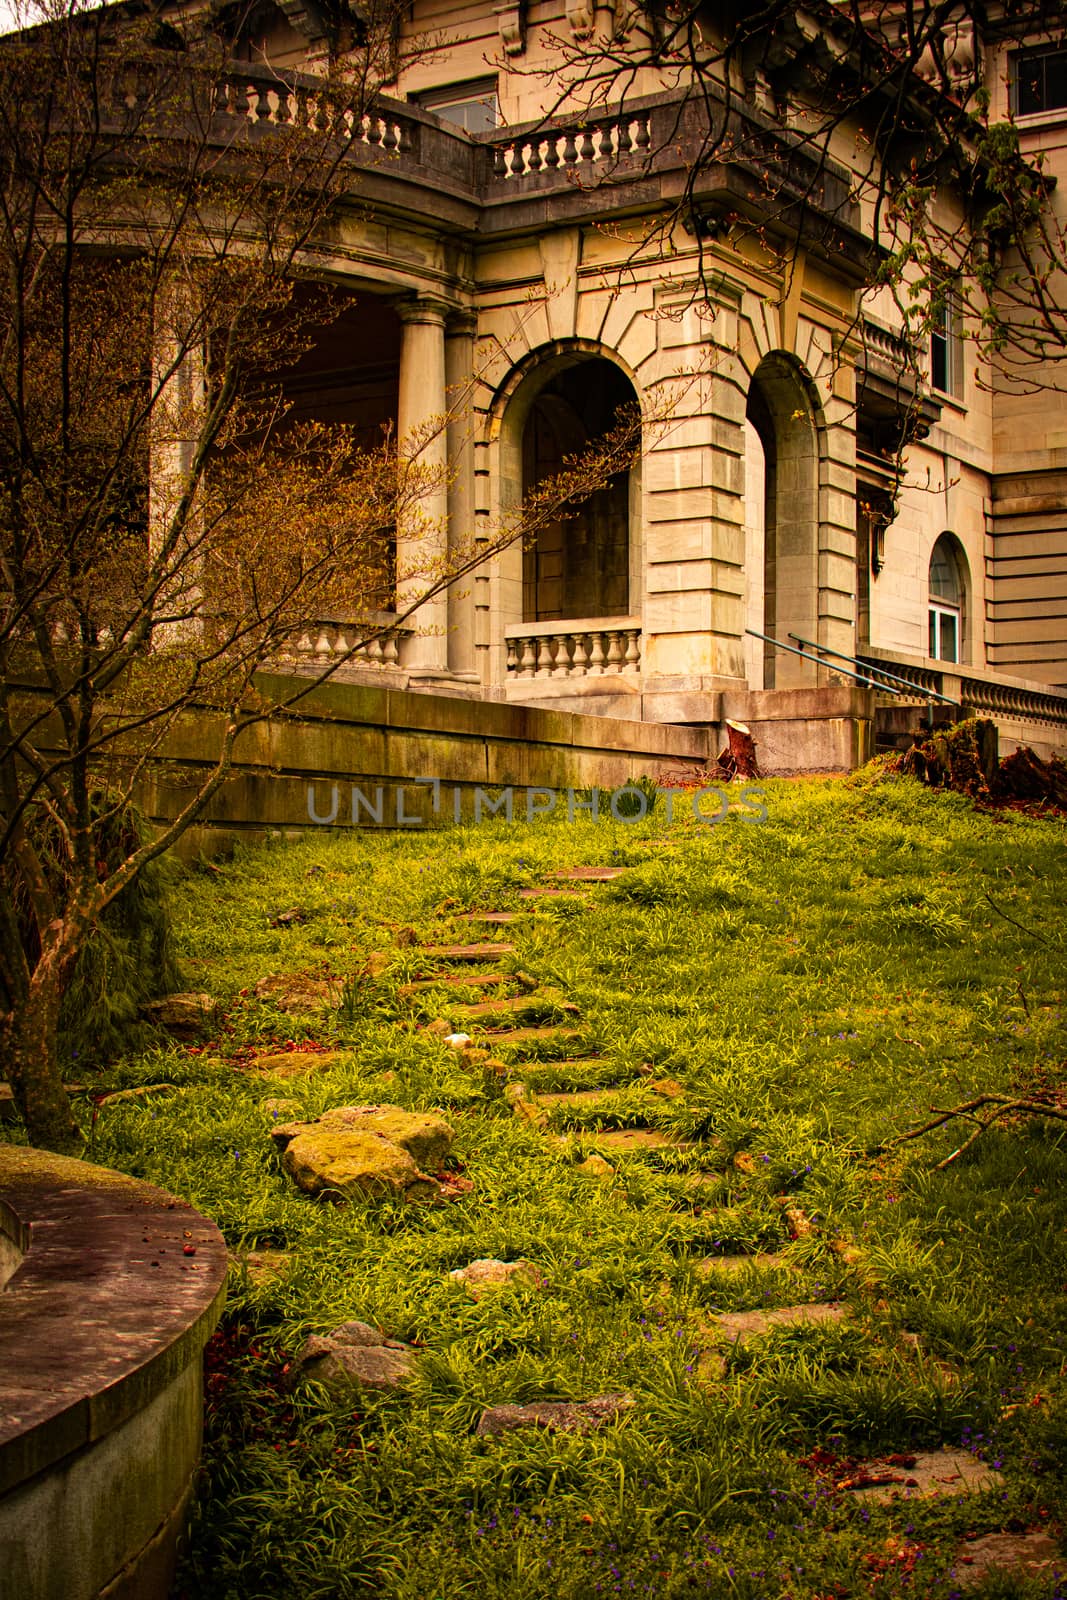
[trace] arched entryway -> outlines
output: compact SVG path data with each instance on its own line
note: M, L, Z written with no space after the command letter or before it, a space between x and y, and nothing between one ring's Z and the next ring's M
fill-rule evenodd
M777 351L763 358L753 376L746 409L745 504L745 627L787 645L795 645L795 636L819 641L818 566L818 432L807 380L793 360ZM809 662L746 634L745 657L749 688L790 688L814 682L817 669Z
M522 621L532 623L572 619L628 616L632 602L631 473L626 470L562 516L539 529L523 551L522 590ZM552 369L531 400L521 430L523 497L563 470L564 464L611 430L621 409L637 407L637 397L627 377L615 364L601 357L586 357Z
M946 531L939 536L932 550L929 567L928 652L931 658L952 663L964 661L965 627L965 607L967 587L967 561L961 545L951 532Z

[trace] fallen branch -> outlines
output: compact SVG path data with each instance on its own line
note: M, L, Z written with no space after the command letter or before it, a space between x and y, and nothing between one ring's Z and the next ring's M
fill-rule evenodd
M987 1093L949 1108L931 1108L934 1114L933 1118L925 1123L900 1135L880 1148L888 1149L943 1127L952 1120L961 1119L975 1124L974 1130L968 1139L947 1157L935 1166L936 1171L944 1170L975 1143L977 1139L997 1121L1012 1114L1026 1116L1045 1117L1067 1122L1067 1106L1057 1101ZM986 1111L985 1117L979 1114Z

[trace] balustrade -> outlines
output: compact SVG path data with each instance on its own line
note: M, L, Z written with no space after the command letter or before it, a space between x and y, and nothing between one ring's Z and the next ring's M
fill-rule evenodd
M569 625L516 627L507 630L507 673L510 680L525 678L572 678L608 675L639 674L641 664L641 627L630 620L611 623L582 622Z
M633 158L645 158L651 146L650 113L646 111L579 127L559 130L539 130L508 140L495 141L492 146L492 176L497 179L514 179L542 173L587 172Z

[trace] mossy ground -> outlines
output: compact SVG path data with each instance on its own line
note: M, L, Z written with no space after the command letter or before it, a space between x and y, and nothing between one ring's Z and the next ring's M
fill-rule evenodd
M993 1130L943 1172L932 1169L965 1135L952 1128L880 1154L871 1151L940 1106L985 1090L1064 1081L1063 822L979 813L964 798L862 777L847 782L767 783L767 823L551 823L384 836L325 837L246 853L211 872L191 871L172 893L186 981L227 1003L225 1028L199 1053L168 1045L111 1070L110 1084L176 1083L174 1094L105 1104L94 1126L92 1158L173 1189L218 1220L232 1246L290 1251L290 1270L260 1283L235 1271L223 1331L210 1349L203 1481L182 1585L196 1600L530 1599L608 1595L788 1597L956 1595L955 1554L961 1535L1020 1526L1060 1530L1067 1515L1067 1134L1050 1121ZM447 1113L471 1194L436 1208L373 1199L334 1207L296 1194L271 1148L264 1099L295 1095L310 1116L332 1105L380 1100ZM545 991L580 1007L578 1043L532 1042L517 1072L532 1090L626 1085L610 1112L592 1103L552 1108L551 1128L577 1137L556 1144L509 1110L501 1081L413 1024L462 1018L462 989L398 990L426 972L418 943L505 937L517 949L503 962ZM872 1505L834 1489L813 1450L850 1454L961 1442L1004 1470L1003 1490L934 1504ZM410 1392L335 1400L286 1371L307 1333L362 1318L419 1347L419 1376ZM637 1402L619 1423L583 1437L524 1432L483 1439L472 1430L483 1405L623 1391ZM848 1323L783 1330L738 1350L720 1377L701 1362L714 1312L833 1296L849 1303ZM628 864L631 873L569 899L535 901L529 920L473 932L465 910L519 908L518 892L563 865ZM294 1018L252 997L257 978L286 969L339 975L347 985L341 1011ZM616 1178L603 1184L576 1169L591 1123L659 1126L696 1147L610 1154ZM280 1084L250 1076L250 1056L290 1041L345 1047L340 1065ZM543 1279L471 1300L447 1272L483 1255L534 1261ZM788 1262L735 1275L700 1270L708 1254L780 1250ZM1067 1595L1067 1582L1000 1579L985 1594ZM783 1195L816 1223L812 1234L791 1240ZM307 921L272 928L271 916L297 905ZM655 1095L649 1081L675 1078L682 1096Z

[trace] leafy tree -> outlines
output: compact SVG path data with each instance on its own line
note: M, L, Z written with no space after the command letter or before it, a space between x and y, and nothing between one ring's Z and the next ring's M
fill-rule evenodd
M290 123L215 114L227 85L225 41L115 8L63 10L0 45L0 719L0 1033L17 1102L34 1143L67 1150L78 1142L56 1060L56 1029L65 990L102 916L202 812L229 773L237 737L320 683L380 632L383 608L404 619L503 545L532 531L629 463L638 423L622 424L475 547L473 536L442 560L426 504L446 469L433 439L449 419L437 418L417 438L368 444L352 427L296 422L285 404L283 373L339 308L336 298L296 287L340 196L353 182L348 156L392 58L394 18L378 6L359 44L312 89L301 87ZM149 835L127 826L131 802L167 746L195 718L199 748L211 752L173 820ZM257 674L282 660L309 621L338 609L358 620L347 654L276 701L257 692ZM405 564L397 571L395 530L405 528Z

